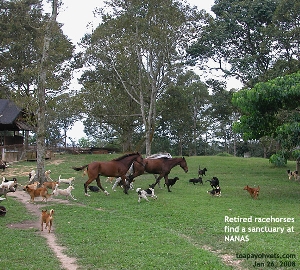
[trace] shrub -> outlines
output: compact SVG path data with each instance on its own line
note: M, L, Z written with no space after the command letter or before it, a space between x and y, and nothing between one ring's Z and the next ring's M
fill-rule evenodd
M273 164L276 167L281 167L286 166L287 162L287 160L283 154L281 153L277 154L274 154L269 158L269 162Z

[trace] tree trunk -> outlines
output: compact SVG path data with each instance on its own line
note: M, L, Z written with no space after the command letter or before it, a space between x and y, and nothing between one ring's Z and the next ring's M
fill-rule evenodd
M42 184L45 180L45 174L44 176L45 168L45 123L46 101L46 91L45 93L46 83L47 70L48 54L50 45L51 35L51 30L52 26L56 20L58 4L58 0L53 0L52 5L52 14L50 19L46 26L42 55L40 66L37 94L38 102L37 123L37 173L38 181Z

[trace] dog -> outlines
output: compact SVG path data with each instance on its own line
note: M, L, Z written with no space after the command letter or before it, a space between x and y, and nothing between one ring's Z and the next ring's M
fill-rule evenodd
M194 178L189 180L189 182L194 184L194 186L197 182L198 183L203 185L203 181L201 177L197 178Z
M42 210L41 217L41 231L43 231L43 225L45 222L45 230L48 226L48 232L50 233L52 225L53 219L54 211L52 208L48 213L47 210Z
M168 179L168 183L166 184L165 182L164 186L167 186L168 190L168 192L171 192L170 187L173 187L171 186L175 185L175 183L180 179L177 177L172 178L174 179L170 178L172 179Z
M46 170L44 174L47 181L53 181L50 176L51 172L51 170L47 170L47 172Z
M74 188L75 189L71 184L67 189L60 189L59 190L58 185L57 183L53 192L52 195L56 196L61 195L66 196L67 200L70 196L73 200L77 200L72 196L71 192Z
M247 190L253 199L257 199L259 194L260 189L259 185L257 188L252 188L247 185L248 186L245 186L243 190Z
M214 189L216 189L219 185L219 179L216 177L214 177L210 180L206 180L206 182L210 182L211 187Z
M89 190L93 192L100 192L100 188L96 186L88 186Z
M29 180L28 183L32 183L36 177L36 173L33 169L28 175L29 176Z
M48 194L48 192L47 188L43 187L37 188L38 189L33 189L29 187L26 185L23 190L27 192L30 196L31 197L30 201L33 202L36 197L41 197L43 198L42 201L46 200L47 203L48 198L52 197L51 196L51 194Z
M6 168L10 167L9 166L6 161L0 160L0 170L1 168L3 173L4 172Z
M217 188L213 188L211 191L207 191L207 193L211 194L209 195L220 197L221 195L221 190L219 186Z
M66 179L62 179L60 174L58 181L59 185L60 183L64 183L67 184L72 185L74 180L75 180L75 177L71 177Z
M123 188L122 179L123 178L119 177L118 178L117 177L113 186L112 185L112 190L115 191L116 191L116 187L119 186L122 188ZM133 190L134 188L133 182L129 182L126 178L126 185L129 190Z
M157 197L154 193L154 189L153 188L149 188L145 190L141 189L142 188L137 188L136 191L138 194L138 200L139 204L142 198L149 202L148 198L146 197L150 197L154 199L157 199Z
M26 185L32 189L37 189L40 184L40 183L36 181L37 182L35 182L32 184L31 184Z
M295 171L287 170L287 173L290 181L293 177L296 181L297 180L299 179L298 171Z
M205 175L206 176L205 172L208 170L206 168L200 169L200 164L199 166L198 173L198 177Z
M17 185L17 180L18 179L14 178L11 180L6 180L4 176L2 182L2 184L0 186L0 188L7 188L9 190L12 188L16 189Z
M107 177L106 182L110 182L112 184L115 179L115 177Z
M56 185L59 183L56 181L52 181L48 182L49 181L45 182L42 184L42 187L48 188L54 190Z

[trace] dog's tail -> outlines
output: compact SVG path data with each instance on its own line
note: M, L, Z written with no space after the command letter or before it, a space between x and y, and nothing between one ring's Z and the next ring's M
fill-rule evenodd
M89 164L79 167L72 167L72 169L74 169L76 171L81 171L87 167L88 165Z
M50 216L52 217L54 214L54 209L51 209L49 213Z

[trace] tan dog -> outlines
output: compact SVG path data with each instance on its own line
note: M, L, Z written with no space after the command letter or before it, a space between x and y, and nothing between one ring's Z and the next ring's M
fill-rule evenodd
M56 181L51 181L49 182L44 182L42 185L42 187L48 188L54 190L56 185L59 183Z
M35 182L32 184L26 185L30 188L36 190L40 183L36 181L37 182Z
M42 201L44 201L45 198L46 200L47 203L47 199L52 195L50 194L48 194L47 188L43 187L42 187L35 189L31 189L30 187L26 186L25 186L23 190L27 192L30 196L31 198L31 202L34 202L35 197L43 197Z
M248 186L245 186L243 190L247 190L253 199L257 199L259 194L260 189L259 185L257 188L252 188L247 185Z
M71 185L72 185L74 180L75 180L75 177L71 177L66 179L62 179L60 174L58 181L59 185L61 183L65 183Z
M69 196L70 197L74 200L77 200L72 196L71 192L74 188L75 189L71 184L67 189L59 189L57 184L52 194L55 196L61 195L66 196L67 200Z
M106 182L110 182L112 184L115 179L115 177L107 177L107 178Z
M50 233L52 225L54 211L55 210L51 209L48 214L47 210L42 210L41 217L41 231L43 231L43 225L45 222L45 230L48 226L48 232Z
M53 181L50 176L51 172L51 170L47 170L46 172L45 170L45 177L47 181Z

